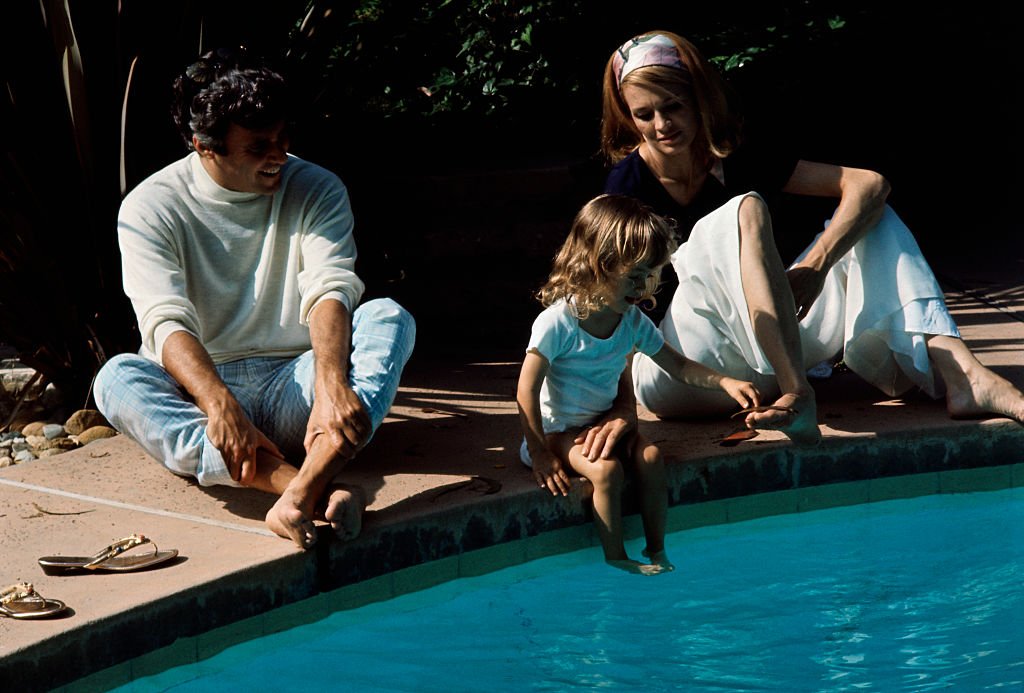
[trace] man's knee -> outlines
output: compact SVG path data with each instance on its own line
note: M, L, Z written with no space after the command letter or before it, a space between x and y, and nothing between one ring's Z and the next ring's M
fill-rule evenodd
M142 357L129 353L122 353L114 356L106 361L100 369L95 378L93 385L93 394L98 409L102 412L106 409L112 393L124 382L127 372L137 366L136 361Z
M403 352L410 353L415 343L416 329L415 319L406 309L391 298L380 298L368 301L360 305L357 309L354 322L354 328L374 326L369 329L376 329L386 326L388 332L392 333L396 348Z
M366 302L360 305L357 311L362 313L362 319L377 322L389 322L404 325L408 325L415 330L415 320L407 310L391 298L378 298Z

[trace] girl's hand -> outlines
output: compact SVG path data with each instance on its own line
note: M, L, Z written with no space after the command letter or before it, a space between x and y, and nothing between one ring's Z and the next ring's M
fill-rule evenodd
M557 456L545 450L534 456L531 452L533 476L541 488L549 490L552 495L560 495L567 496L570 489L570 480Z
M723 376L720 382L721 388L735 400L743 409L760 405L760 394L752 382L738 380L727 376Z

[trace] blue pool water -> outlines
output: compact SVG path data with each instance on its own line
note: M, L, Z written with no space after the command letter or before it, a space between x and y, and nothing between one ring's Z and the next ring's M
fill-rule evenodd
M775 517L672 534L667 549L678 567L674 573L651 577L629 575L602 565L597 548L533 562L479 578L463 580L354 611L337 613L319 622L233 647L210 659L139 680L121 690L224 691L336 690L385 692L520 691L837 691L1024 690L1024 488L984 493L932 496Z

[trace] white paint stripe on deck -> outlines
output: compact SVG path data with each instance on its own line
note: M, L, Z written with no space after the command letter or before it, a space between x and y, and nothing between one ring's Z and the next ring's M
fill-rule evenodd
M96 497L0 478L0 484L45 493L57 495L81 501L90 502L113 507L214 526L221 528L274 537L278 536L268 529L261 527L254 527L207 518L137 505Z

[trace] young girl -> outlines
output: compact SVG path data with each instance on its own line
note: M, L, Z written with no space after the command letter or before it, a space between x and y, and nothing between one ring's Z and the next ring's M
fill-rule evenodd
M531 468L538 484L555 495L569 493L568 467L592 482L595 521L607 563L632 573L654 574L673 569L664 549L667 502L667 483L660 451L635 430L625 431L623 425L600 437L601 445L586 431L611 425L606 417L621 387L632 388L628 364L635 350L648 355L675 379L703 388L721 388L743 407L759 405L759 394L751 383L730 378L686 358L668 344L647 316L635 307L641 302L653 300L660 272L676 247L673 225L636 199L618 195L602 195L587 203L575 218L569 236L555 259L551 275L538 294L546 308L535 321L519 379L517 398L524 435L521 458ZM626 466L636 470L649 565L629 558L624 548L621 515L621 494Z

